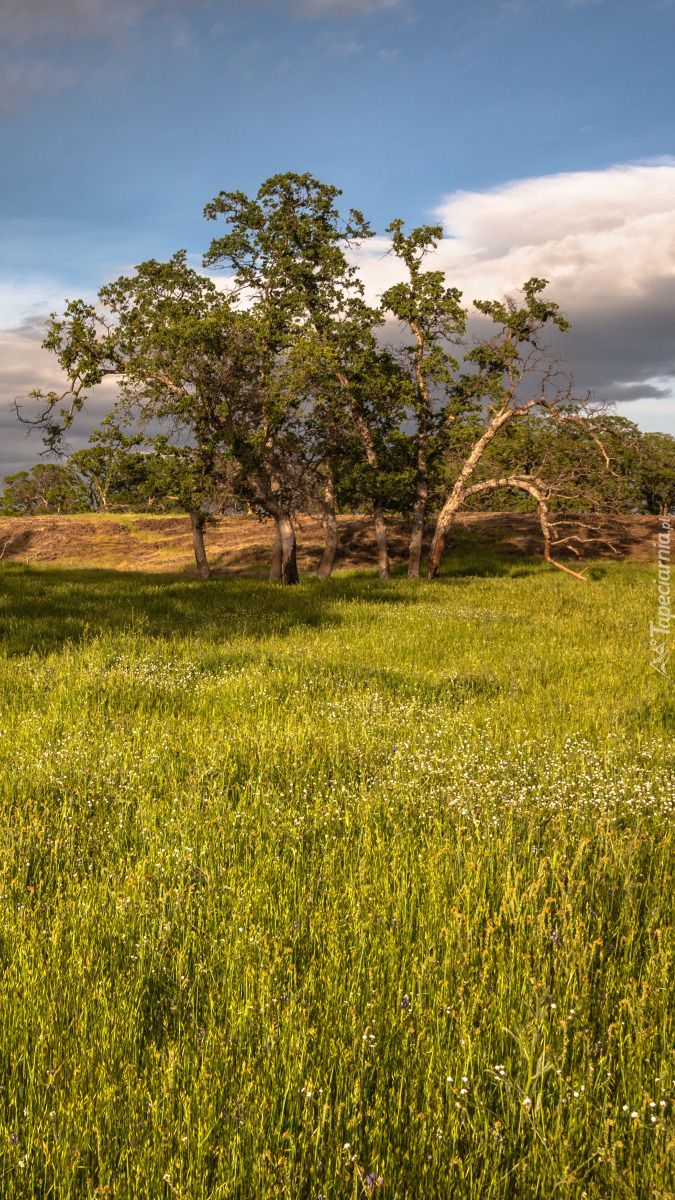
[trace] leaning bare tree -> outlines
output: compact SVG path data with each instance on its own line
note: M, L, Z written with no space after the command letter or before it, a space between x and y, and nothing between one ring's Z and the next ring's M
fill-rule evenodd
M556 406L547 402L506 426L485 451L473 471L472 482L463 489L462 508L493 507L495 499L509 510L537 510L546 560L559 569L580 576L554 558L564 552L579 559L590 549L617 555L622 532L618 516L638 506L636 469L639 432L633 424L613 414L609 407L585 404ZM476 431L468 429L464 440L445 452L450 492L476 439Z
M504 301L474 301L475 308L494 322L497 332L489 339L477 341L463 358L469 369L459 374L450 392L452 397L446 408L446 426L455 428L464 449L449 493L438 516L426 573L430 580L439 574L445 541L458 512L478 493L512 487L526 493L536 501L542 528L547 560L564 570L570 570L553 560L550 549L563 541L551 535L551 497L572 487L574 467L558 476L556 483L525 471L480 478L481 468L496 441L513 425L531 418L536 413L545 414L555 427L573 426L583 434L586 449L596 449L609 469L610 459L601 435L610 428L600 420L600 414L575 398L569 379L561 372L558 362L542 341L542 330L551 325L564 332L570 327L555 303L541 297L547 282L533 277L524 285L522 304L511 298Z

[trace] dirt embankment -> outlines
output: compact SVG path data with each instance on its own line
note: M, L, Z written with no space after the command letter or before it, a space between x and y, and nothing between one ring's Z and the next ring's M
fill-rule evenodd
M50 564L66 567L87 567L134 571L193 574L195 565L188 517L126 515L122 516L52 516L0 518L0 559ZM273 537L273 522L252 517L222 517L206 530L207 553L215 574L266 574ZM461 514L448 545L469 542L505 556L541 556L544 547L535 515L510 513ZM594 519L592 531L582 523L576 523L577 547L582 558L647 560L655 556L653 542L661 526L657 517L627 516L604 521ZM371 523L367 516L340 516L340 542L335 569L371 567L375 565L375 544ZM315 571L322 554L323 530L320 518L300 515L296 520L299 571ZM400 520L390 521L390 552L393 563L407 559L408 524Z

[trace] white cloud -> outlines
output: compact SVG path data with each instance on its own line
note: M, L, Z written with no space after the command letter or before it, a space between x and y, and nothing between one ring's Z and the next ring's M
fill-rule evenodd
M445 270L448 282L462 289L466 300L495 298L519 287L534 274L550 280L549 294L558 301L574 326L560 346L571 365L580 387L595 387L610 399L629 399L624 387L630 385L630 399L650 398L650 413L660 402L664 427L675 429L675 402L668 397L675 395L675 161L618 166L602 171L572 172L511 182L483 192L460 191L447 196L433 214L443 224L445 235L432 264ZM397 276L397 262L388 252L387 239L376 239L358 252L372 294L383 291Z
M459 192L446 198L436 212L450 238L449 261L459 272L470 268L474 280L509 288L524 280L523 271L532 275L543 268L560 293L575 301L585 297L585 302L649 294L656 279L675 279L675 162L614 167L604 171L574 172L514 182L483 193Z

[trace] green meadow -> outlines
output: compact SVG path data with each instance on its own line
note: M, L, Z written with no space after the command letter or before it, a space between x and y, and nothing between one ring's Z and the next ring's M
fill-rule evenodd
M286 590L254 579L215 579L207 584L169 577L4 566L0 571L1 679L0 755L0 1197L147 1200L357 1200L669 1198L675 1196L675 854L675 699L672 682L650 671L647 629L654 612L653 566L596 564L583 584L534 561L501 562L464 548L434 584L356 572Z

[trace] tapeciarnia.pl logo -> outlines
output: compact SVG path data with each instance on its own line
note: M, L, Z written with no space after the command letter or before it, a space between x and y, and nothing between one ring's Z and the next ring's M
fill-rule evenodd
M653 657L650 666L662 675L667 676L667 665L670 657L671 597L670 577L671 573L671 527L670 518L661 518L661 530L655 543L657 550L657 561L658 565L656 582L658 586L657 622L650 621L650 647Z

